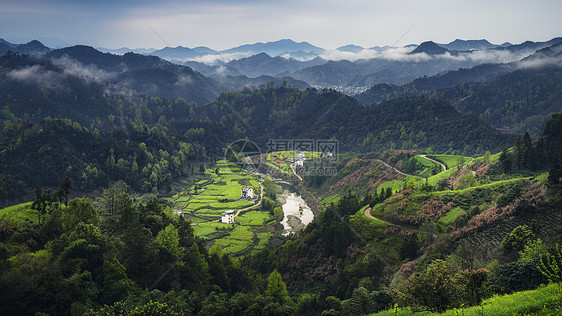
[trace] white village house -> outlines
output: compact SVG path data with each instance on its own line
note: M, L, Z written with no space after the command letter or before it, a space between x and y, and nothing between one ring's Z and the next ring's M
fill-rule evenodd
M297 154L295 161L295 166L298 167L303 167L304 165L305 157L305 153L301 151L300 150Z
M249 187L242 187L241 190L241 198L254 199L253 188Z
M224 223L230 224L234 224L234 217L235 213L233 210L229 210L221 214L221 222Z

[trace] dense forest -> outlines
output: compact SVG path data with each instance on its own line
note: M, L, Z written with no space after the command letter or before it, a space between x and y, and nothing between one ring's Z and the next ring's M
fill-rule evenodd
M553 265L539 256L556 252L552 245L560 240L560 226L546 224L554 218L561 202L560 163L533 166L523 157L518 167L506 169L505 156L492 163L490 157L484 157L476 163L477 183L468 184L478 190L442 191L438 188L408 183L401 192L393 194L358 196L349 194L328 208L300 234L287 237L280 246L271 245L262 252L240 259L230 258L218 245L206 250L202 240L194 236L190 223L172 215L169 209L150 196L139 199L132 198L121 184L110 185L96 200L68 197L68 185L61 183L62 200L49 200L39 191L33 207L45 210L43 220L31 225L15 226L3 221L1 263L2 313L30 314L34 313L103 315L110 314L175 314L314 315L360 315L399 306L436 311L477 304L486 297L534 288L553 276L543 271ZM509 161L513 164L531 146L550 159L560 156L562 114L557 114L546 126L543 138L527 144L528 135L518 142ZM405 226L381 225L363 216L364 207L371 207L377 216ZM456 207L465 208L464 216L445 225L439 218ZM525 171L551 170L549 178L541 180L525 177ZM460 168L451 176L459 181L471 173ZM535 219L531 226L517 224L531 217Z
M248 138L259 144L265 153L269 139L338 139L341 151L352 150L362 152L390 149L408 149L421 148L428 151L468 154L499 150L513 140L513 136L501 134L476 117L460 114L450 104L421 97L398 99L371 106L363 106L353 99L334 91L290 88L285 81L276 87L272 81L267 87L223 94L215 101L202 107L181 98L171 100L148 96L111 94L103 84L71 74L66 74L60 66L46 60L39 60L23 55L8 54L0 58L0 115L1 171L0 186L6 188L7 200L20 201L37 186L54 187L65 176L69 176L82 191L89 192L121 179L140 192L167 191L175 178L192 174L199 164L225 154L223 149L235 140ZM31 69L40 69L36 80L21 82L16 75Z
M319 91L308 89L304 91L282 87L229 93L224 94L211 104L201 108L202 115L206 115L213 121L225 122L234 127L234 133L242 138L247 137L265 145L269 138L328 139L337 139L343 151L355 150L360 152L390 149L432 148L430 149L443 152L474 153L499 149L511 142L512 136L503 135L491 128L487 124L473 116L459 114L454 108L445 102L433 101L423 97L398 99L371 106L362 106L353 99L332 90Z

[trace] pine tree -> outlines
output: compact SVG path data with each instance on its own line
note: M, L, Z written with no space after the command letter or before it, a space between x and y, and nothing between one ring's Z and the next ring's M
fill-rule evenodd
M285 284L280 273L276 269L268 276L268 283L266 293L266 295L273 297L274 300L281 304L292 303L292 301L288 294Z

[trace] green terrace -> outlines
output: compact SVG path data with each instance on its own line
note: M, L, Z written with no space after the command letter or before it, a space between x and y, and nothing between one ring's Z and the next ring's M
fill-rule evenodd
M239 256L262 249L272 235L274 230L273 225L274 219L270 213L261 211L257 204L260 198L253 200L241 199L241 192L243 187L252 187L255 196L259 197L261 189L257 178L241 169L234 163L224 160L219 160L214 167L206 169L202 179L198 181L191 187L173 197L177 209L181 209L185 217L191 221L196 235L206 240L209 247L217 243L228 253ZM237 211L242 210L239 215L235 217L235 224L221 223L221 214L229 210Z

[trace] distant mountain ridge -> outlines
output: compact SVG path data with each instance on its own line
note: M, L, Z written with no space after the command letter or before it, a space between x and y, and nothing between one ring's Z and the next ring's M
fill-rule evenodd
M429 41L400 48L376 47L366 48L351 44L329 51L306 42L296 42L290 39L261 43L247 44L221 51L202 46L191 48L181 46L165 48L142 54L124 53L128 48L115 50L124 55L104 55L101 51L79 45L52 51L38 41L32 41L26 44L13 44L4 40L0 41L0 53L10 51L26 54L43 54L49 57L60 58L66 52L84 64L94 64L105 71L122 72L125 64L129 75L136 71L135 80L128 82L150 81L140 77L143 72L147 75L158 73L159 87L168 86L168 98L173 91L181 92L180 88L174 87L173 78L179 79L176 66L188 66L206 76L219 77L230 76L229 85L232 86L232 78L242 76L250 77L242 80L270 77L284 78L291 77L302 86L301 82L320 87L336 87L365 89L378 83L405 84L419 77L432 76L463 68L468 68L487 63L507 63L524 58L540 49L562 42L562 38L555 38L545 42L526 42L511 46L493 44L484 39L476 40L465 40L457 39L447 44L441 44ZM205 80L215 89L223 92L223 88L216 87L216 80ZM138 88L142 91L154 93L147 84ZM208 102L218 93L213 93L198 102ZM182 78L187 78L192 75L181 74ZM475 50L489 53L477 54Z
M353 44L349 44L349 45L342 46L336 49L336 50L344 52L353 52L355 53L364 50L365 48Z
M495 48L501 46L499 45L493 44L488 41L484 39L476 40L465 40L457 39L447 44L436 44L448 50L466 51L473 50L481 50Z
M227 63L215 66L206 65L201 63L193 62L186 62L185 65L192 67L198 71L205 75L225 76L229 75L233 76L240 75L244 75L250 77L281 75L286 75L305 68L326 63L327 61L319 57L308 61L301 61L289 58L289 59L278 56L274 57L270 56L266 53L260 53L252 56L231 61Z
M317 56L325 51L325 49L315 46L307 42L296 42L290 39L283 39L278 41L263 43L260 42L252 44L247 44L221 51L221 53L244 53L254 55L260 53L265 53L273 57L280 56L287 53L304 53L313 56Z
M187 58L194 58L207 55L213 54L217 54L218 52L214 50L207 47L199 47L189 48L181 46L175 47L166 47L162 49L151 52L150 55L159 57L165 59L174 59L183 60Z
M7 41L3 39L0 39L0 56L10 51L17 53L26 54L28 55L44 53L50 51L50 49L37 40L32 40L27 43L23 44L14 44Z
M111 88L116 84L122 85L139 93L169 98L176 98L181 97L189 101L193 101L200 105L213 101L223 90L216 82L187 67L174 64L155 56L148 56L132 53L127 53L123 55L117 55L101 52L89 46L79 45L51 51L45 54L43 58L53 62L59 66L81 74L85 74L103 77L103 82ZM99 70L105 72L100 75Z
M417 95L430 95L435 98L443 99L452 104L458 110L464 113L470 113L478 116L497 128L521 134L528 132L535 137L540 131L543 124L547 121L551 113L562 111L562 92L558 86L562 79L562 42L548 47L544 48L521 60L507 64L485 64L466 69L460 69L425 78L418 78L404 85L378 84L354 97L363 104L370 104L402 97L409 97Z

